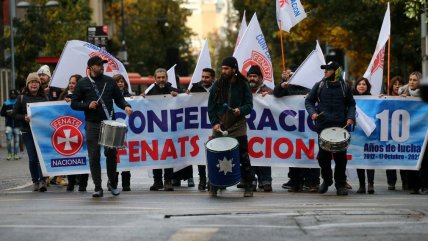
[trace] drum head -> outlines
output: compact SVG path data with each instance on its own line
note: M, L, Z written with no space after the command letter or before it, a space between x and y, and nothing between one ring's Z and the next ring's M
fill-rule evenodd
M323 130L320 135L321 138L326 141L331 142L339 142L346 141L350 136L349 132L345 129L338 127L331 127L333 128L328 128Z
M230 150L238 146L238 142L235 138L229 137L220 137L212 139L206 143L206 148L209 150L216 152L222 152Z
M106 120L102 121L104 124L109 126L116 127L123 127L127 128L127 125L125 123L113 120Z

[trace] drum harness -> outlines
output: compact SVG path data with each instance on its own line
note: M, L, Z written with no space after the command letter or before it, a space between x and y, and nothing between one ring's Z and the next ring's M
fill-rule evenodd
M104 102L102 98L101 98L105 90L106 86L107 83L105 83L102 91L100 95L100 93L96 85L94 80L88 74L88 77L93 87L98 98L97 103L101 101L102 107L105 113L108 120L110 120L112 119L112 115L110 115Z

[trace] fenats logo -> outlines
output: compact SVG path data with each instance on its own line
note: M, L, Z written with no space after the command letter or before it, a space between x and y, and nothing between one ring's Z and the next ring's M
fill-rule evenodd
M248 71L252 65L258 65L260 68L263 74L263 80L266 81L272 82L272 68L270 62L263 54L256 51L252 51L251 57L248 59L244 61L243 66L242 73L245 77L246 76Z
M71 156L77 153L81 149L84 140L83 135L79 128L82 124L82 121L74 117L70 116L62 116L57 118L50 123L50 126L55 130L51 138L52 145L56 151L60 154L64 156Z
M378 53L376 56L375 61L374 59L373 65L371 70L371 74L375 73L379 68L382 69L383 69L384 63L384 59L385 45Z
M109 56L105 54L98 52L93 52L89 54L89 57L98 56L102 58L103 59L109 61L105 64L107 65L105 71L105 73L109 73L114 71L118 71L119 69L119 67L117 63Z

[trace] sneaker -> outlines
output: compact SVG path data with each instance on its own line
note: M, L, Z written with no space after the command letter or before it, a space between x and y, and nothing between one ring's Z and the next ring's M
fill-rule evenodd
M366 190L365 185L360 185L360 186L356 193L363 194L367 193L366 192Z
M352 186L347 182L346 181L345 188L351 190L352 188Z
M157 191L164 188L163 182L161 181L155 181L153 185L150 187L150 191Z
M244 192L243 197L253 197L253 187L251 186L246 186Z
M262 186L262 188L264 191L265 192L272 192L272 185L269 183L265 184Z
M388 184L388 190L396 190L395 185L393 184Z
M289 189L291 186L291 182L289 179L289 181L283 184L282 183L282 188L285 189Z
M369 182L367 190L368 194L374 194L375 190L374 189L374 184L370 184Z
M101 189L99 189L95 191L92 195L92 197L96 198L103 197L103 190Z
M171 181L172 186L179 187L181 186L181 180L173 179Z
M123 186L122 189L124 191L128 191L126 192L130 191L131 191L131 190L130 186Z
M319 188L318 193L326 193L328 191L328 187L332 185L334 183L331 181L326 181L324 180L322 184L321 184Z
M344 187L339 187L336 192L337 196L347 196L348 194L348 188Z
M7 156L7 160L11 160L12 156L12 154L8 154Z
M17 155L19 154L14 154L14 160L17 160L21 158Z
M189 178L187 181L188 183L188 187L195 187L194 179L193 178Z
M317 193L319 190L319 185L317 184L312 184L314 185L310 185L309 188L309 192L313 193Z
M112 186L110 182L108 182L107 185L108 185L112 195L116 196L120 195L120 191L117 187L116 185L116 187Z
M39 190L39 182L35 182L34 184L33 182L33 191L35 191L35 192Z
M164 192L165 191L174 191L174 188L172 184L171 180L165 180Z
M297 186L293 185L294 186L290 186L288 189L288 192L300 192L303 190L299 187L301 186Z
M47 191L47 186L45 181L41 181L40 184L39 192L43 192Z

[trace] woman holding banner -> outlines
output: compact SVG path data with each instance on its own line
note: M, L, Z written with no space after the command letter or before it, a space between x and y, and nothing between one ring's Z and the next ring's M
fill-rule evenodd
M23 92L17 99L13 109L13 116L16 120L21 122L21 130L23 141L26 147L27 152L29 159L29 167L33 184L33 191L38 191L43 192L47 191L47 185L42 173L35 145L29 123L30 123L31 119L27 112L27 104L32 103L39 102L48 101L47 97L41 87L41 81L37 73L35 72L29 74L26 80L26 86L23 91Z

